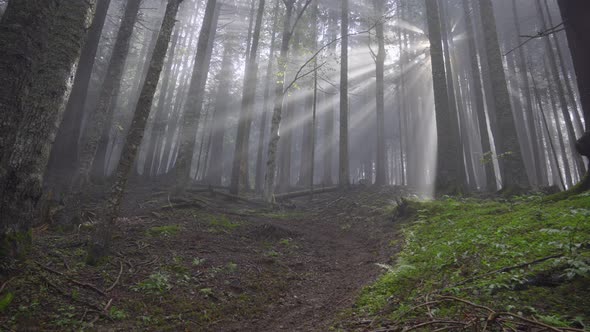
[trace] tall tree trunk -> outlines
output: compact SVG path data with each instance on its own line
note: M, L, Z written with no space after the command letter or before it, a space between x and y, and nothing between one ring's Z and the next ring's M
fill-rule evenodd
M452 121L454 121L451 113L456 111L450 109L450 103L445 71L445 65L443 53L440 18L439 10L437 1L426 0L426 7L430 45L430 50L434 95L438 143L437 156L436 182L435 191L438 193L452 193L456 192L456 186L460 183L459 170L458 140L455 137L459 134L453 131L454 126Z
M205 86L209 70L210 60L210 54L213 47L212 41L215 39L216 29L220 10L217 5L217 0L208 0L199 37L193 70L187 99L185 103L184 112L178 140L179 148L178 155L175 166L176 178L176 190L182 191L187 185L191 183L191 165L195 144L195 139L198 128L203 103Z
M54 197L57 198L66 193L69 188L70 182L70 176L75 172L78 159L78 146L85 104L92 72L102 32L111 0L97 0L96 12L85 43L76 72L71 94L51 152L46 175L52 188Z
M527 50L526 45L516 51L518 58L518 71L520 79L523 85L521 90L525 98L524 101L524 111L526 119L526 126L527 126L530 139L533 162L534 163L535 183L541 183L540 175L542 174L541 167L544 162L540 159L539 144L538 136L537 136L533 113L533 106L528 75L526 69L526 64L525 53ZM522 34L519 15L516 0L512 0L513 13L515 26L515 30L518 35Z
M172 38L172 39L166 65L164 70L157 104L153 111L155 112L151 134L151 139L148 145L146 156L146 161L144 169L144 174L150 176L154 175L154 163L153 161L157 159L157 149L158 143L162 140L166 123L165 122L165 105L173 91L170 91L169 86L172 80L171 75L172 69L174 65L174 58L180 32L177 28ZM171 88L175 88L174 84Z
M37 203L41 195L44 172L48 162L50 150L69 97L76 68L94 10L95 1L46 1L29 0L11 2L0 24L0 104L2 109L0 120L3 132L1 132L0 189L0 274L11 265L12 260L25 254L31 242L31 228Z
M463 0L463 11L466 23L467 36L471 73L473 80L473 89L475 97L475 105L482 148L484 155L492 155L490 138L488 128L488 121L485 110L485 104L483 93L480 68L477 55L477 48L475 42L474 27L472 17L472 12L469 6L469 0ZM496 178L492 161L485 161L482 155L481 159L484 163L486 175L486 183L487 189L492 191L496 189Z
M235 146L230 185L229 190L231 194L237 195L242 184L245 190L249 190L249 161L248 163L250 130L252 119L252 110L254 105L256 92L258 67L258 48L263 16L264 16L265 0L259 0L259 4L254 31L245 70L241 108L238 123L238 127Z
M385 11L385 4L383 0L374 0L374 6L375 12L378 17L375 27L378 50L375 61L376 87L376 126L377 130L376 137L377 141L376 152L376 172L375 185L383 185L387 184L385 140L385 120L384 111L385 105L384 101L385 97L384 88L384 66L386 54L385 48L384 25L383 19L381 16Z
M344 187L348 187L350 182L349 167L348 127L348 103L349 105L348 95L348 31L349 0L342 0L341 9L341 51L340 60L341 64L340 77L340 124L339 139L339 186Z
M284 2L286 8L286 12L284 18L281 47L277 63L277 72L281 78L277 80L275 87L274 105L271 123L270 137L267 155L267 167L265 179L265 188L264 192L266 200L270 202L274 200L274 191L276 171L276 152L279 139L279 127L281 120L285 90L285 77L287 66L289 48L289 44L292 36L291 27L291 23L294 6L294 0L288 0Z
M213 185L220 186L224 165L223 159L224 157L224 139L226 128L226 120L229 109L230 83L233 71L232 60L232 51L234 44L230 36L225 44L220 73L217 75L218 85L215 101L215 106L211 129L212 133L211 138L211 145L210 162L213 167L208 167L206 179L207 183Z
M260 116L261 118L259 132L259 138L257 152L255 182L255 191L260 194L263 192L264 172L263 154L267 123L267 114L273 70L273 66L275 51L275 44L278 25L278 18L279 0L276 0L275 6L273 12L273 27L270 44L269 56L266 73L264 92L264 100Z
M583 137L579 140L576 145L578 152L590 159L590 64L588 60L590 57L590 36L587 31L590 31L590 2L582 0L558 0L565 27L576 74L581 103L584 115L586 131ZM584 178L576 189L581 191L590 189L590 167Z
M517 135L507 84L496 28L496 24L493 6L491 0L480 0L479 3L480 14L484 31L484 42L486 50L490 74L491 86L492 84L491 94L493 97L498 124L498 133L495 137L496 144L502 179L503 189L509 192L514 188L525 188L529 187L529 183Z
M138 16L141 0L128 0L121 25L119 29L107 71L101 90L99 100L96 107L88 116L86 132L83 138L81 147L79 164L74 179L73 193L80 191L88 182L89 173L93 164L104 128L108 124L107 122L112 116L113 108L111 108L113 97L119 90L124 70L125 61L128 55L133 29Z
M103 257L108 254L111 240L129 175L132 169L143 136L160 76L176 19L176 15L182 0L169 0L153 54L151 58L148 72L133 117L129 131L126 136L121 159L115 174L115 182L112 187L109 199L106 200L105 215L94 236L88 250L87 262L94 265Z
M575 145L576 137L570 112L567 101L566 94L562 80L559 75L559 71L556 56L550 38L543 38L545 45L545 49L548 57L551 76L553 79L553 85L556 86L558 99L566 127L566 128L570 151L572 157L581 177L585 168L582 158L576 151ZM537 12L541 21L541 28L544 30L549 28L545 19L539 0L535 1ZM564 72L564 79L567 80L567 76Z

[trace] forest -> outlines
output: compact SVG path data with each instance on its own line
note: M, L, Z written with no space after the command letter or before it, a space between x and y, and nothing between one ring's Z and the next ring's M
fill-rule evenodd
M529 331L590 331L590 0L0 0L0 331Z

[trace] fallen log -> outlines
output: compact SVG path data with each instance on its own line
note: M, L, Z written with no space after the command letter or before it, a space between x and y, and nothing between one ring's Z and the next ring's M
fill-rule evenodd
M299 191L291 192L275 195L275 200L283 200L295 198L309 195L313 193L314 195L323 193L334 192L340 190L340 187L334 186L332 187L328 187L316 189L312 191L308 190Z

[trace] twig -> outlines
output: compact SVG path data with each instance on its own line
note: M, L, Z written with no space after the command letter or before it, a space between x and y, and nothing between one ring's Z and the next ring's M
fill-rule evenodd
M460 325L465 326L468 324L463 322L458 321L454 321L436 320L432 320L434 321L425 322L411 327L407 329L404 329L404 332L412 331L413 330L427 326L437 324L443 324Z
M106 296L105 292L90 284L84 283L76 280L69 277L63 273L52 269L39 263L40 262L34 262L38 265L44 269L50 272L54 273L63 277L73 283L79 286L87 288L96 292L103 296Z
M11 281L15 279L15 277L11 278L5 282L4 282L0 288L0 295L2 292L5 288Z
M111 298L107 303L104 308L103 311L106 313L108 313L109 308L110 308L113 301L113 298Z
M120 266L120 270L118 275L116 279L112 285L106 289L106 292L109 292L118 284L123 271L123 263L120 261L119 260Z
M50 281L45 275L41 274L39 274L40 276L46 283L57 291L64 296L70 299L75 302L79 303L94 309L98 311L100 313L102 309L96 305L81 300L73 297L69 294Z

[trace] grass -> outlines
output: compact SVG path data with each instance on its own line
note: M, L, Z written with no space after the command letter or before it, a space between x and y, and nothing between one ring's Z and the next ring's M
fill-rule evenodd
M408 309L423 302L433 294L453 295L500 310L532 316L539 320L558 325L588 326L590 322L590 252L590 195L587 193L559 201L548 201L539 196L524 196L505 201L445 199L431 202L408 202L414 213L413 221L403 229L405 244L394 266L385 266L387 272L375 283L365 288L357 302L358 312L367 315L379 315L402 324L419 314ZM460 311L457 304L445 304L444 308L437 309L436 316L454 318ZM503 272L485 274L493 271L541 259L553 255L563 256Z

